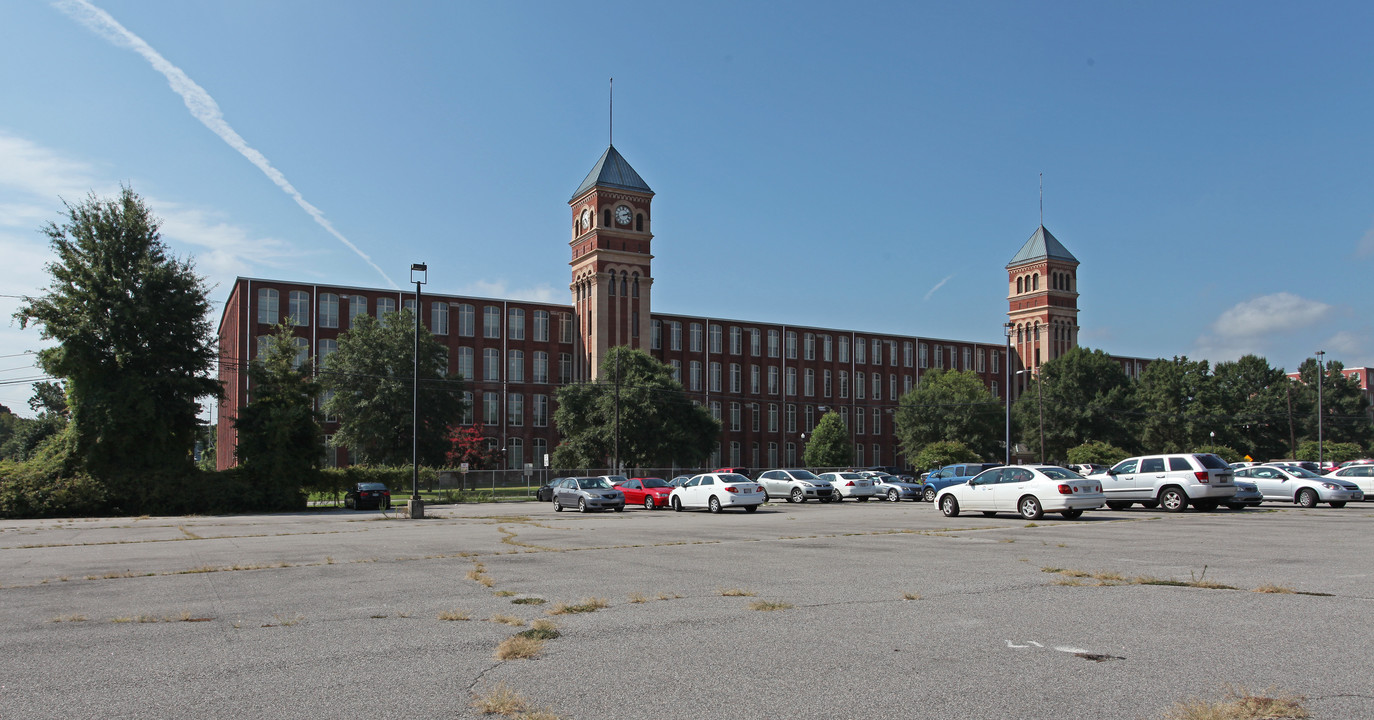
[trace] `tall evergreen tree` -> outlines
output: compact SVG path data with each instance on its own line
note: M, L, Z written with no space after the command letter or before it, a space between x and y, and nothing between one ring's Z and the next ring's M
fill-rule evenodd
M250 401L240 409L235 425L238 434L237 453L240 464L252 479L253 485L261 494L261 507L276 510L302 509L305 504L304 487L313 483L324 459L324 437L315 403L320 391L313 379L310 364L299 359L291 324L280 324L268 335L258 357L248 366Z
M1038 452L1041 422L1040 403L1043 396L1044 455L1047 461L1065 458L1069 449L1090 441L1100 441L1132 451L1140 447L1135 426L1137 415L1132 384L1118 363L1102 351L1076 347L1060 356L1042 364L1039 377L1032 379L1013 406L1013 416L1027 446Z
M76 456L96 477L125 477L137 490L145 472L189 467L198 424L199 399L220 394L219 383L209 376L216 354L206 287L190 261L174 258L159 236L159 223L140 196L124 187L116 200L102 200L93 195L75 205L66 202L66 219L43 228L58 259L45 266L53 281L44 295L26 300L15 314L21 325L38 324L42 337L59 343L39 353L39 363L48 374L64 381Z
M1209 370L1208 361L1192 361L1185 357L1175 357L1171 360L1159 359L1151 363L1139 377L1136 394L1141 413L1141 442L1149 451L1171 453L1188 452L1195 448L1215 441L1212 434L1220 430L1224 437L1230 424L1221 413L1217 389Z
M1217 435L1217 442L1231 447L1255 460L1265 460L1290 456L1297 450L1290 442L1289 401L1293 384L1281 368L1273 368L1265 358L1248 353L1237 360L1218 363L1212 371L1218 411L1226 421Z

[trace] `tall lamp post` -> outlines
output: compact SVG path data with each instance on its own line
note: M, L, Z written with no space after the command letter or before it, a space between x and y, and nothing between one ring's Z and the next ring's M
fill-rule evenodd
M412 451L412 492L408 505L408 515L412 518L423 518L423 503L418 493L418 397L419 363L419 338L421 322L421 286L427 282L427 265L423 263L411 264L411 280L416 286L415 304L416 308L415 317L413 364Z
M1011 354L1011 338L1014 327L1013 323L1008 322L1003 325L1006 338L1006 354L1004 360L1004 387L1003 391L1005 402L1005 452L1004 465L1010 465L1011 446L1010 439L1010 431L1011 425L1010 420L1011 398L1010 376Z
M1324 350L1315 351L1317 358L1318 372L1317 376L1318 396L1318 446L1319 454L1318 465L1320 469L1323 465L1324 460L1323 443L1323 407L1322 392L1325 374L1324 365Z
M1043 395L1041 387L1042 380L1039 372L1035 372L1037 391L1037 401L1039 413L1039 436L1040 464L1045 464L1044 455L1044 431L1043 408ZM1017 376L1034 372L1029 368L1017 371Z

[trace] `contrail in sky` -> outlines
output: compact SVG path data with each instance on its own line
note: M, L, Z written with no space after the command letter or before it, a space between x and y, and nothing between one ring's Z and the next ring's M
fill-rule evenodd
M953 277L953 275L948 275L940 281L927 292L923 298L923 302L929 300L933 294L937 291Z
M193 116L257 167L285 192L323 228L374 268L394 289L399 287L370 257L334 228L322 211L305 200L300 193L260 152L253 148L225 121L218 105L209 94L182 71L168 61L142 39L125 28L102 9L96 7L86 0L58 0L54 6L115 44L134 50L166 77L172 90L180 95Z

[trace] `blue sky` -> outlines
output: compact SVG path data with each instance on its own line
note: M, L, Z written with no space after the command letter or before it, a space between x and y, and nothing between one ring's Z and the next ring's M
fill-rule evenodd
M568 198L607 145L607 78L615 77L615 145L655 191L655 310L1000 343L1006 309L1004 265L1039 224L1038 181L1044 173L1044 223L1079 259L1081 343L1117 354L1229 359L1254 351L1291 370L1318 348L1349 365L1374 365L1366 289L1374 266L1374 7L1367 3L741 3L171 2L100 0L94 3L0 2L0 296L4 315L47 285L48 248L38 230L70 201L132 185L164 220L163 237L210 279L219 302L237 275L382 287L406 282L410 262L428 262L433 292L568 301ZM0 402L24 415L36 332L3 322L0 356Z

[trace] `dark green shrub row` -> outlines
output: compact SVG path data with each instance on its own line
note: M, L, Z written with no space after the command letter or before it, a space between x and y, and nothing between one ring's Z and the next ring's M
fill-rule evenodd
M341 498L353 484L360 482L375 482L385 484L392 493L393 502L397 501L403 496L408 497L412 482L412 468L408 466L363 466L359 465L345 468L329 468L321 470L315 481L303 486L307 492ZM421 487L431 486L438 481L438 472L434 468L420 467L419 472L419 482Z

